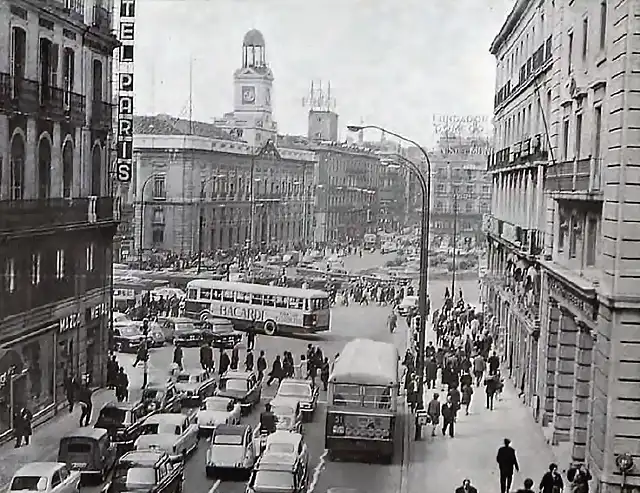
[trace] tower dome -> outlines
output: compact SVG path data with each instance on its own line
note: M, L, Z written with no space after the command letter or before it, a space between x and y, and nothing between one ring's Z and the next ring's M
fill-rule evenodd
M243 40L243 47L265 47L265 42L264 38L262 34L258 29L252 29L246 33Z

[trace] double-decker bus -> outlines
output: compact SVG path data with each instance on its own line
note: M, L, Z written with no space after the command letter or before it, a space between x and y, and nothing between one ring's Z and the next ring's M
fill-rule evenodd
M392 344L365 339L355 339L346 344L335 362L329 381L325 436L325 446L330 460L344 453L368 455L387 463L393 462L395 429L398 415L398 379L399 357L396 347Z
M206 280L198 279L187 283L185 306L185 316L204 320L216 317L231 320L237 330L261 330L268 335L288 333L314 333L330 330L330 307L329 294L323 291L295 288L289 288L247 283Z

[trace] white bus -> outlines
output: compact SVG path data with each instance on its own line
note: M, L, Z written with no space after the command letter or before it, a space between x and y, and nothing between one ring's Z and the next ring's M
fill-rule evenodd
M261 330L268 335L279 333L312 333L330 330L330 302L328 293L316 290L270 286L248 283L207 280L198 279L187 283L185 306L185 316L204 320L217 317L231 320L237 330Z
M359 452L375 456L388 463L393 461L398 415L398 390L399 354L394 344L365 339L355 339L346 344L336 361L329 380L325 435L325 446L331 460L341 454L353 454Z

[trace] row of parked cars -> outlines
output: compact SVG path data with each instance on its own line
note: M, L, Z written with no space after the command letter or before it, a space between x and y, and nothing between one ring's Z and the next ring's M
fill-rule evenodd
M278 430L263 443L259 429L242 423L242 417L261 401L262 383L255 372L229 371L222 376L219 386L212 374L202 370L179 373L175 379L147 385L139 402L110 402L101 409L95 427L81 427L61 438L57 462L30 463L15 473L10 486L11 491L47 493L78 493L81 477L92 477L103 483L114 472L104 488L105 493L140 492L168 493L181 492L185 465L191 453L197 449L202 437L208 437L205 470L207 476L214 477L223 472L250 472L249 490L259 492L271 487L274 477L282 477L284 492L290 483L293 493L306 483L308 458L302 432L302 422L311 419L317 405L318 391L306 380L285 379L281 383L276 396L272 401L272 408L278 419ZM274 468L277 473L265 474Z
M115 352L136 353L143 340L147 340L148 347L161 347L168 343L183 347L199 347L203 342L210 343L214 348L232 349L242 338L242 332L235 330L231 321L220 318L215 318L204 321L196 320L184 317L160 317L149 324L149 332L145 335L143 331L143 321L131 321L125 314L115 312L113 317L114 345Z

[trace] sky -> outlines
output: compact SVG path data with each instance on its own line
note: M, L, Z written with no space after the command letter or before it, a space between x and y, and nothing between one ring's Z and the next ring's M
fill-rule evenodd
M346 138L346 124L363 122L382 126L426 144L434 142L432 123L435 115L481 115L491 118L495 88L495 61L488 49L513 5L514 0L137 0L135 51L135 113L140 114L165 113L188 118L190 60L193 60L192 93L193 120L209 122L233 109L233 73L241 64L242 40L245 32L253 28L259 29L265 37L267 60L275 76L273 93L274 115L282 134L306 134L307 110L302 104L312 80L330 82L340 118L340 138Z

